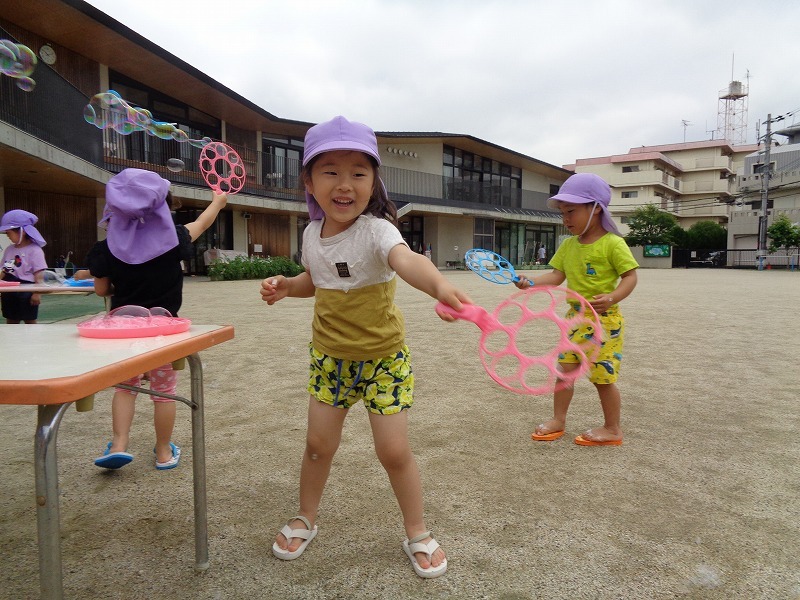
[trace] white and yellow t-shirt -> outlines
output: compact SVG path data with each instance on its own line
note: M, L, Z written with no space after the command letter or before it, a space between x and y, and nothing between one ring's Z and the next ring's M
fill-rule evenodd
M310 273L316 289L314 318L312 325L312 344L317 350L333 357L358 361L381 358L400 351L404 344L405 332L403 315L394 303L396 285L395 272L389 267L388 254L396 245L405 243L398 229L387 220L370 215L362 215L346 231L328 238L320 238L323 221L312 221L303 233L302 264Z

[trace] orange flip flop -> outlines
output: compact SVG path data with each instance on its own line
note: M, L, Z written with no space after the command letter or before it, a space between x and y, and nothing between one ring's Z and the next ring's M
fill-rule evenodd
M598 441L586 438L582 435L578 435L574 440L576 444L584 446L617 446L622 445L622 440L612 440Z
M561 430L543 434L538 434L534 431L531 435L531 439L538 441L552 441L560 438L565 434L565 430Z

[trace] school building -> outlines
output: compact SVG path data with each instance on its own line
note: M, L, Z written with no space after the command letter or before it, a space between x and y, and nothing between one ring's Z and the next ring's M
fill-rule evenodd
M308 215L299 179L305 133L314 123L285 119L266 111L82 0L10 0L0 7L0 37L23 66L36 54L37 64L28 75L34 87L21 76L0 75L0 212L20 208L39 215L38 227L49 244L44 248L50 266L63 254L79 265L92 245L105 234L97 226L104 204L104 185L112 175L129 166L151 170L172 181L172 194L183 203L176 215L177 222L191 222L209 201L210 193L198 163L204 138L225 142L241 156L247 175L242 191L229 197L229 205L196 244L196 255L187 265L188 273L203 274L209 249L228 255L297 257ZM473 247L492 249L516 263L531 262L536 244L544 244L550 257L564 232L558 213L547 208L546 201L572 172L464 133L421 132L376 132L383 161L382 176L390 195L399 207L401 233L414 251L429 251L434 264L442 268L460 265L465 251ZM105 110L110 120L115 114L94 97L114 90L143 127L99 128L84 117L87 104ZM358 114L347 114L348 119L360 121Z

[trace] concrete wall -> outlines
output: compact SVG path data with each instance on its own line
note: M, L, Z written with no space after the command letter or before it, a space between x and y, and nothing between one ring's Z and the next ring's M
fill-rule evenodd
M432 260L439 268L444 268L449 261L463 261L464 253L473 247L473 222L471 218L438 216L425 219L426 235L431 234L432 242ZM428 229L430 221L436 221L436 225Z
M668 257L643 257L643 247L639 246L631 247L632 254L639 264L641 268L648 268L667 269L672 268L672 256Z

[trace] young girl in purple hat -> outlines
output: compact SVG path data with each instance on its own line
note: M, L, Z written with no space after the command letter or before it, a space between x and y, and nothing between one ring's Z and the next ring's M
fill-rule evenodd
M181 261L193 257L192 243L212 224L227 201L227 196L213 193L211 203L194 222L184 225L175 225L170 211L171 195L169 191L170 182L153 172L129 168L111 178L106 187L106 204L100 225L107 228L107 238L95 244L85 259L88 269L75 274L75 279L94 277L95 291L99 296L111 296L111 309L129 305L166 308L174 317L178 314L182 301L183 275ZM134 456L127 452L131 425L134 416L136 393L123 389L116 389L112 404L113 439L108 444L103 454L94 461L99 468L117 469L131 462ZM156 470L167 470L178 466L181 449L171 441L176 412L174 400L153 395L156 442L154 451ZM178 376L169 363L149 373L151 390L174 395ZM139 387L141 380L139 376L122 383Z
M579 173L571 176L564 183L557 194L548 200L549 207L560 210L564 225L573 235L562 243L550 261L552 272L530 278L522 277L515 285L523 289L535 285L559 285L566 280L568 288L586 297L599 315L603 330L603 341L599 356L589 372L589 379L596 386L604 416L604 424L586 431L575 438L574 443L585 446L621 445L623 437L620 421L621 397L616 383L622 357L624 329L624 319L618 304L631 294L637 283L637 263L611 217L608 207L611 197L610 187L601 177L590 173ZM567 412L575 389L568 387L554 393L554 418L537 426L531 437L538 441L551 441L564 436ZM579 367L577 354L568 354L559 360L561 368L567 373ZM575 314L571 308L568 317Z
M6 212L0 221L0 232L5 232L11 243L3 252L0 279L11 282L44 284L44 271L47 267L43 249L46 242L34 225L38 222L38 216L26 211L17 209ZM0 294L0 303L2 307L2 314L6 319L6 324L18 324L22 322L29 324L37 323L41 294L25 292Z
M306 135L302 174L311 220L303 235L302 260L305 272L291 279L280 276L264 280L261 285L262 299L271 305L286 297L315 297L310 354L309 404L306 445L301 467L299 512L281 529L272 548L275 556L288 561L299 557L317 533L317 512L349 407L362 399L369 415L377 456L387 473L402 513L407 538L402 545L418 576L429 578L442 575L448 566L445 554L424 523L420 475L409 445L407 411L412 406L414 382L402 315L395 303L396 273L411 285L458 310L471 301L466 294L453 286L425 256L411 251L396 226L396 207L388 198L379 174L380 157L374 132L365 125L338 117L310 128ZM454 320L447 315L440 315L443 320Z

